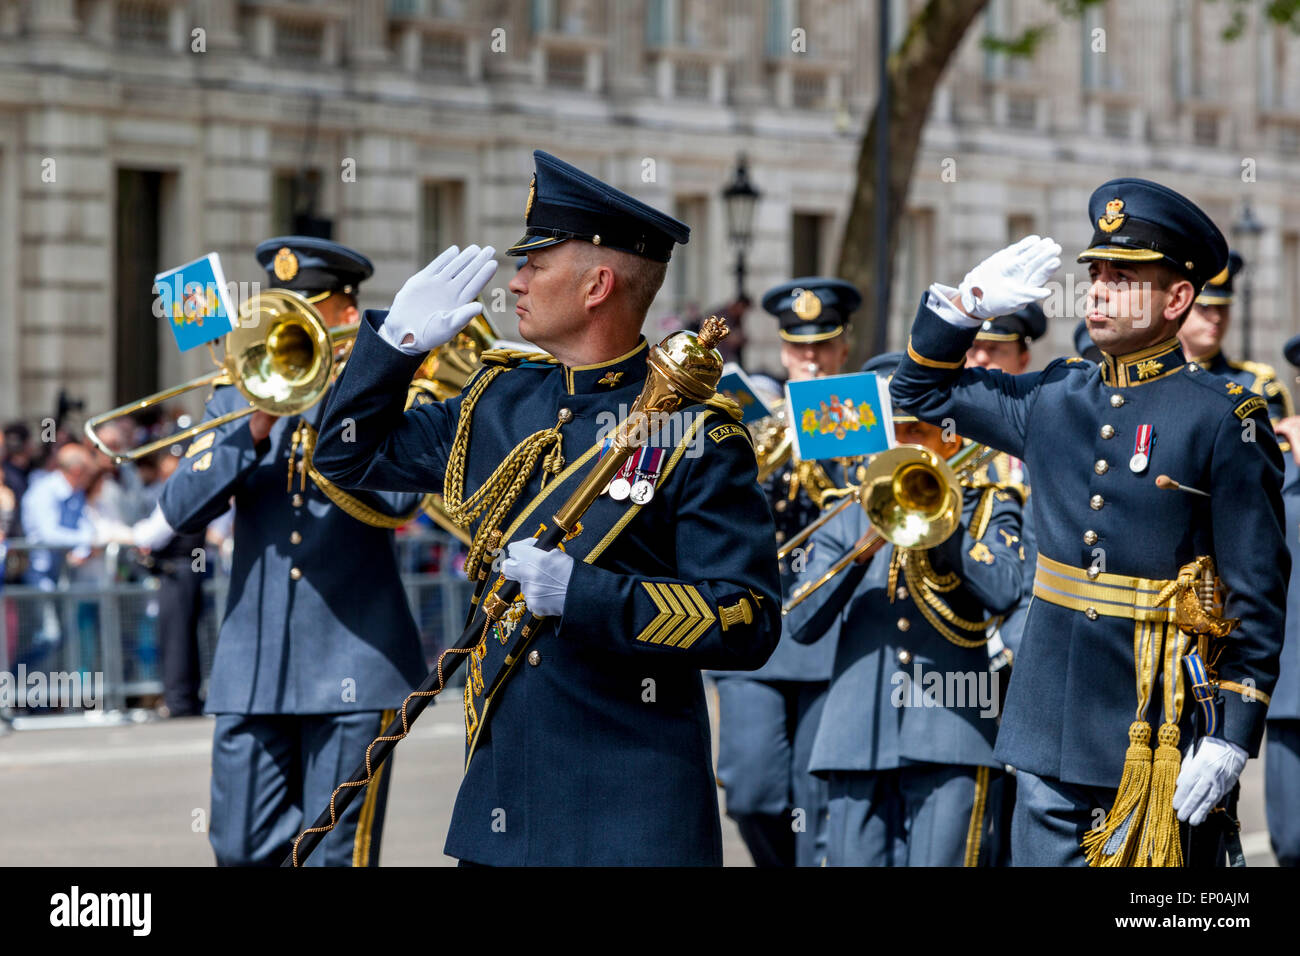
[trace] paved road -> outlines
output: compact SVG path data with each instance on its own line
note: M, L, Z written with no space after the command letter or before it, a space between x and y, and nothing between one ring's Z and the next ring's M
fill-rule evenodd
M0 865L50 865L205 866L213 863L205 832L212 722L204 717L121 726L17 731L0 739ZM428 709L397 751L382 856L382 865L454 865L441 850L459 778L463 749L461 708L445 704ZM1245 847L1250 865L1273 865L1264 822L1261 762L1251 760L1245 775L1241 813ZM733 824L724 817L724 858L727 865L748 866L751 862Z

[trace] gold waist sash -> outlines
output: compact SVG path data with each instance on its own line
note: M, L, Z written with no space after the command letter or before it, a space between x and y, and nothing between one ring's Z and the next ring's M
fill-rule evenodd
M1074 567L1051 559L1040 553L1037 560L1033 591L1035 597L1053 604L1093 616L1115 617L1136 621L1174 621L1175 609L1167 594L1157 603L1172 580L1149 579L1109 573Z

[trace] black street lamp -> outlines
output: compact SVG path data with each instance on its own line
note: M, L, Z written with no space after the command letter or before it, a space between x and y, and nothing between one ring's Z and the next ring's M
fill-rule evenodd
M1234 223L1232 228L1237 248L1243 259L1241 290L1241 317L1242 347L1241 358L1247 360L1251 357L1252 303L1251 276L1259 254L1260 237L1264 231L1264 226L1254 216L1248 200L1243 205L1239 219Z
M755 206L761 194L749 180L745 156L741 154L738 158L732 181L726 185L722 191L725 207L729 239L736 251L737 300L747 299L744 289L745 265L745 254L753 238L753 221Z

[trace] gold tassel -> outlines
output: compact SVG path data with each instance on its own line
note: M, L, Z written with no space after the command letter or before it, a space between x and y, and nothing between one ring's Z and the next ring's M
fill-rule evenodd
M1091 831L1085 836L1082 843L1089 866L1098 867L1121 867L1130 865L1146 811L1152 772L1152 751L1150 745L1150 725L1142 718L1131 723L1128 733L1130 743L1126 752L1122 776L1115 801L1102 826Z
M1180 732L1176 723L1165 723L1160 727L1154 761L1146 818L1135 865L1157 867L1181 867L1183 863L1179 828L1172 802L1181 763L1181 754L1179 748Z

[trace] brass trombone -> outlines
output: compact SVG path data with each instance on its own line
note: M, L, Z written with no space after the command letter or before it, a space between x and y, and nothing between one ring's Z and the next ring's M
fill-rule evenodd
M224 339L225 354L217 369L181 384L92 417L85 422L84 432L93 445L116 462L138 459L259 410L278 416L301 413L321 400L339 363L334 354L336 347L354 340L358 324L329 329L320 311L299 293L277 288L252 297L241 305L237 325ZM115 452L106 446L95 430L103 424L160 404L194 389L229 384L236 386L249 402L248 406L195 425L183 431L124 452Z
M963 509L961 486L997 453L993 448L970 442L946 461L933 451L917 445L902 445L878 454L871 461L860 484L841 501L788 541L777 553L782 559L810 538L815 531L854 503L861 504L871 522L871 531L815 581L804 583L794 590L782 609L783 616L844 570L860 555L887 542L904 549L927 549L944 542L959 526Z

